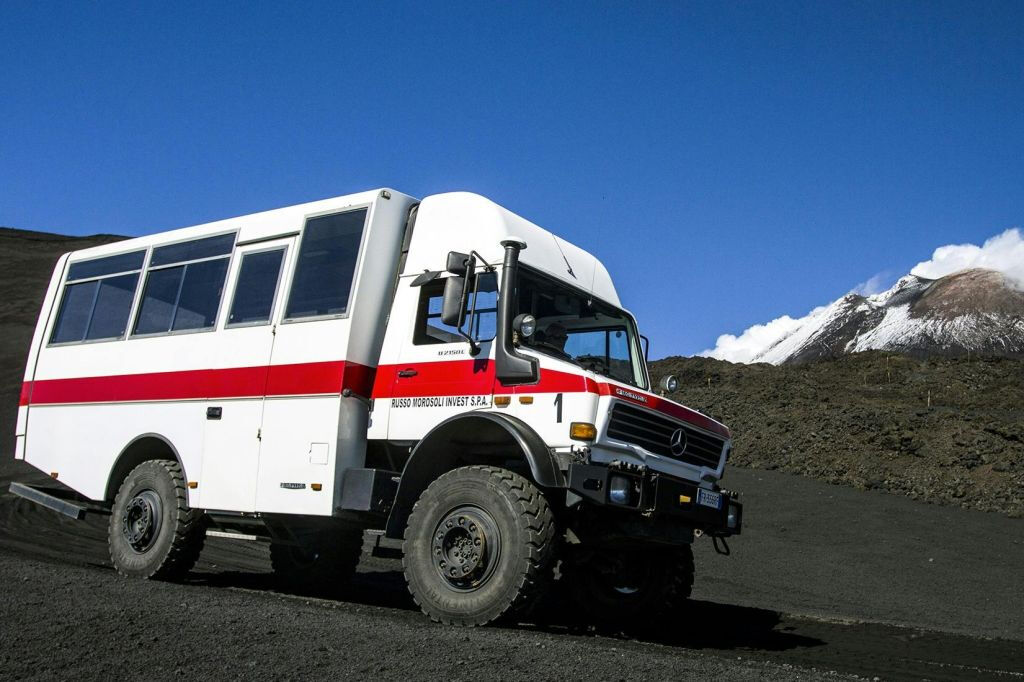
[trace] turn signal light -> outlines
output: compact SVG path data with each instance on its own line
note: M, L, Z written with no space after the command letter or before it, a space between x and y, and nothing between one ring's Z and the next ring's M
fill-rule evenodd
M198 486L198 482L196 481L189 481L188 484L188 488L192 489L196 489Z
M511 396L494 396L494 405L500 407L504 406L508 406L511 402Z
M311 483L310 486L313 491L321 491L322 489L322 484L320 483Z
M572 422L570 428L570 438L577 440L592 441L596 439L597 433L596 427L593 424L580 422Z

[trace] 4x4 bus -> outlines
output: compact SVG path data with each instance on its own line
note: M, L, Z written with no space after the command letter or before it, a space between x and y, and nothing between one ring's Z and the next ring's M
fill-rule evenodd
M742 506L718 485L731 447L730 431L716 420L666 399L648 377L645 344L632 315L623 308L607 270L592 255L478 195L454 192L418 199L383 188L132 239L63 255L54 269L29 352L17 420L16 454L109 514L109 555L120 574L144 578L173 578L192 568L207 533L252 535L269 541L273 567L284 582L342 584L358 562L364 530L400 541L408 588L426 615L446 623L476 625L526 612L540 600L554 579L595 616L648 616L687 599L693 581L692 541L699 532L719 538L740 532ZM17 485L19 493L58 508L47 492Z

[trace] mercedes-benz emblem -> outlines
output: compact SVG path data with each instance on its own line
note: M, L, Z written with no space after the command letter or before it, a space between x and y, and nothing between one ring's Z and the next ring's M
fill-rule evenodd
M687 446L687 436L685 430L681 428L674 430L669 441L669 447L672 454L677 457L683 455Z

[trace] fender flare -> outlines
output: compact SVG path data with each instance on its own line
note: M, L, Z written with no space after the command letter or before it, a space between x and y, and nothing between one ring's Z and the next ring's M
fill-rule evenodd
M124 478L130 470L144 461L155 459L172 459L178 463L187 482L188 478L184 463L177 449L166 437L157 433L150 432L141 434L131 439L121 450L112 464L107 476L104 499L111 502ZM171 457L155 457L150 453L143 451L137 453L132 452L134 447L143 440L158 441L166 448Z
M451 444L461 434L470 432L486 436L500 436L510 439L528 466L535 482L544 488L565 488L567 483L556 457L543 440L528 424L513 416L492 412L478 411L459 414L442 421L417 443L403 469L393 507L387 522L387 536L401 538L415 502L431 482L444 473L465 464L487 463L489 457L485 454L466 459L452 449Z

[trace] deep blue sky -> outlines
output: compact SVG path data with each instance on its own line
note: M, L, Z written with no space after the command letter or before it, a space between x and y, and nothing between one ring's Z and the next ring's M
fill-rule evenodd
M717 335L825 303L882 270L897 278L943 243L980 241L1024 220L1024 3L536 3L397 4L205 3L195 5L11 2L0 4L0 225L63 232L141 234L384 185L419 196L450 190L477 191L594 252L608 265L625 301L652 339L652 356L694 352L713 346Z

